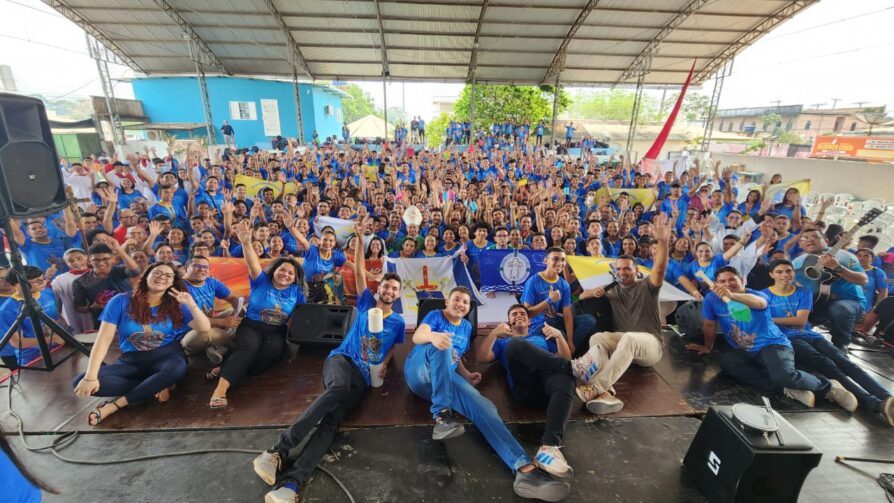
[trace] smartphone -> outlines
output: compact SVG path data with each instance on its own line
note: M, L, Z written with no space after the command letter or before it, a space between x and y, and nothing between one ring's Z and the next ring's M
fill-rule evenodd
M470 209L474 212L478 210L478 206L476 202L473 200L470 204Z

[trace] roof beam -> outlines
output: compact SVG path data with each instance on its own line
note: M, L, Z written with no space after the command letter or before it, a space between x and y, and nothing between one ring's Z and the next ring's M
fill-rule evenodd
M477 65L477 58L479 45L479 41L486 11L488 6L489 0L483 0L480 10L475 34L472 49L467 76L467 81L472 82L474 79L474 75Z
M681 24L702 7L713 0L692 0L662 28L640 53L630 64L615 83L616 85L631 78L643 70L649 70L650 62L652 57L656 52L662 41L676 29Z
M740 51L749 45L761 36L818 1L819 0L796 0L783 7L764 19L750 31L741 37L712 59L694 75L693 82L700 83L709 77L728 59L732 58Z
M165 0L154 0L155 3L177 23L187 36L194 41L198 51L197 57L201 63L212 66L220 72L227 75L231 75L231 73L220 60L211 50L202 38L198 35L190 24L178 14L174 8Z
M388 63L386 42L384 36L384 29L379 0L373 0L377 23L380 42L382 73L383 79L390 77L390 71Z
M313 80L315 79L297 43L292 35L290 30L286 25L282 16L274 4L272 0L265 0L268 9L280 28L286 39L287 47L287 54L288 60L297 73L300 70Z
M145 74L149 73L130 56L95 27L89 23L77 12L60 0L41 0L46 4L76 24L95 39L108 49L130 68L141 72Z
M568 47L571 41L599 2L599 0L589 0L583 8L565 36L550 65L540 82L545 82L559 74L565 65L566 55Z

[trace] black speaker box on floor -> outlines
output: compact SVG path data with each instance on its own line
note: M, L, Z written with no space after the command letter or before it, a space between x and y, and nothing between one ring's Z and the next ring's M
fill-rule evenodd
M354 306L310 304L301 304L296 306L289 320L287 340L293 343L319 343L337 346L342 342L357 316L357 310Z
M819 464L822 454L812 443L780 415L776 413L783 445L773 433L766 436L744 430L731 416L731 407L710 407L683 461L686 472L695 479L699 487L711 502L770 503L797 502L802 485L809 472Z
M420 299L418 307L418 312L417 325L422 322L426 314L434 310L446 308L446 300L438 298L431 298L429 299ZM471 338L477 337L478 316L477 311L477 302L473 300L471 303L469 312L464 318L470 322L472 327Z
M39 99L8 93L0 93L0 218L38 216L54 212L66 206L67 202L63 180L44 104Z

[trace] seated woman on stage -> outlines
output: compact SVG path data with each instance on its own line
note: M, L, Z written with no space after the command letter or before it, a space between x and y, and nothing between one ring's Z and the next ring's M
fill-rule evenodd
M852 361L821 334L812 330L808 318L813 305L812 291L794 285L794 270L791 262L784 258L773 262L770 266L770 274L774 281L774 285L762 291L768 297L773 321L790 340L794 351L796 367L802 370L819 373L830 379L835 379L856 397L859 405L869 410L880 414L889 425L894 427L894 398L880 383Z
M233 347L220 367L218 383L209 402L210 408L224 408L228 404L226 396L230 387L238 385L250 374L259 374L280 360L286 353L286 336L288 318L296 305L305 303L305 277L301 265L293 258L277 258L264 270L255 250L250 246L252 232L248 220L234 225L234 231L243 245L244 259L248 267L251 291L248 301L247 313L237 329Z
M177 340L189 330L206 331L210 330L210 322L189 293L175 270L170 264L158 263L149 266L132 292L119 294L112 298L101 313L99 333L92 349L86 372L75 378L73 384L76 395L82 397L90 396L117 397L113 400L104 402L88 415L88 424L96 425L125 406L145 400L154 395L161 401L167 401L168 390L187 373L187 360ZM110 365L101 366L117 332L122 357Z
M451 411L456 411L472 421L505 464L515 473L514 491L521 497L542 499L548 501L559 501L568 494L570 487L566 482L554 479L536 467L523 448L507 429L494 404L475 389L481 380L481 373L468 371L461 359L470 346L471 324L463 318L470 310L471 294L465 287L456 287L449 292L445 309L430 311L419 324L413 335L414 348L406 360L403 372L409 388L416 395L431 402L430 409L435 422L432 440L445 440L464 434L465 427L452 417Z

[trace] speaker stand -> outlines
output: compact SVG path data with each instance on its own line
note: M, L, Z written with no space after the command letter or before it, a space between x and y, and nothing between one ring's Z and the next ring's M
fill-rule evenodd
M10 217L2 220L3 230L8 237L7 241L10 249L11 269L18 276L18 283L21 288L23 297L23 304L14 322L0 340L0 350L8 344L12 337L26 319L30 319L44 364L44 367L18 367L22 369L49 371L54 370L56 366L75 354L74 350L57 362L53 361L48 342L42 328L42 324L47 326L51 332L57 335L65 341L68 346L88 356L90 353L85 346L76 340L72 334L47 315L33 297L30 286L25 274L20 253L12 233Z

